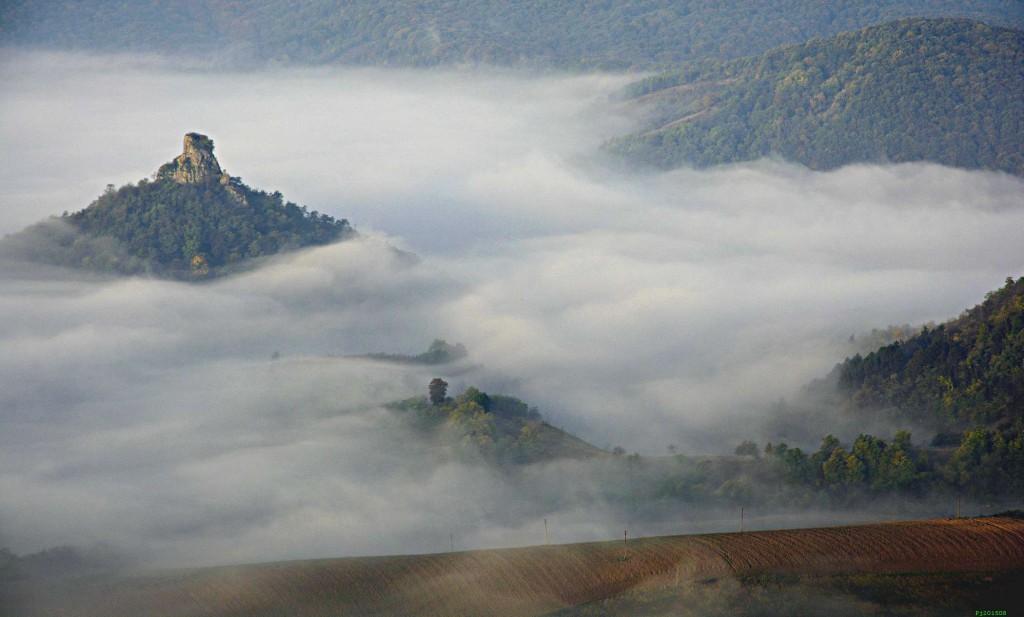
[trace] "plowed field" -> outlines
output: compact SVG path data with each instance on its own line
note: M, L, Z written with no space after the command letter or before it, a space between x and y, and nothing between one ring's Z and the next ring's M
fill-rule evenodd
M395 557L333 559L155 573L127 579L15 586L7 598L19 615L129 616L214 616L315 615L532 616L613 597L630 590L675 586L712 579L764 575L870 574L1024 570L1024 520L1005 518L976 518L890 523L823 528L632 539L625 555L622 541Z

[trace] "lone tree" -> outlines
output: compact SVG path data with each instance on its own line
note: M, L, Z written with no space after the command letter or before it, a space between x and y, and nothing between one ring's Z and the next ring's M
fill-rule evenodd
M438 406L444 403L447 391L448 383L439 378L434 378L429 384L428 388L430 401L434 406Z

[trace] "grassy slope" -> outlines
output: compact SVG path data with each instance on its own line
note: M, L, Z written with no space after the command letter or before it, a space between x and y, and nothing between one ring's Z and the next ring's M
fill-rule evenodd
M584 459L609 456L609 453L573 435L546 423L542 423L539 433L540 448L543 453L540 460L551 460L561 458Z
M319 560L155 573L117 581L107 580L21 583L8 598L14 615L61 615L72 606L79 616L328 615L489 615L663 614L650 607L669 601L693 606L713 588L725 593L760 586L770 597L771 587L815 577L820 595L843 590L900 599L904 586L927 600L943 585L970 584L985 590L987 584L1006 585L1024 572L1024 520L1004 518L923 521L826 528L666 537L631 540L626 551L622 542L612 542L394 557ZM853 610L869 605L852 601Z

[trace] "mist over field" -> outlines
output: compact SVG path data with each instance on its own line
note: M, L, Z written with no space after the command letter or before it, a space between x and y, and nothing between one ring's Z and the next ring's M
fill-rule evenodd
M362 239L274 258L255 271L198 285L134 278L113 278L0 262L0 544L22 554L62 544L110 543L164 566L447 550L453 533L457 549L540 543L545 516L557 522L555 542L617 537L624 525L619 513L604 510L579 463L551 464L513 481L483 467L445 461L380 405L425 392L430 378L441 375L456 393L471 385L535 404L550 422L598 445L660 456L670 444L687 454L725 454L754 431L766 409L842 360L845 339L878 326L948 320L1024 269L1024 181L1004 174L955 170L934 165L854 166L823 174L778 161L661 173L626 172L600 156L600 143L633 127L637 110L622 106L613 95L636 76L595 74L571 77L482 70L297 69L230 73L166 66L159 59L7 53L0 56L0 234L88 205L106 186L137 182L180 153L182 134L196 130L212 137L221 166L250 185L353 223ZM465 344L469 357L445 367L396 366L341 357L369 352L420 353L435 337Z

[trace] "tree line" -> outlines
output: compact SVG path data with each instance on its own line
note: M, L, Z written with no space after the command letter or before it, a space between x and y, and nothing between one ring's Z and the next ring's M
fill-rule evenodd
M973 428L964 432L960 444L951 452L940 449L916 447L911 441L911 432L899 430L889 442L870 435L861 434L847 447L832 435L824 436L820 448L810 453L782 444L766 446L765 453L780 470L785 482L825 493L839 503L871 495L890 494L922 496L935 491L961 494L978 499L1024 499L1024 420L1019 418L1006 429Z

